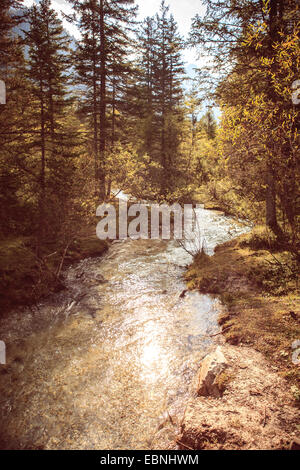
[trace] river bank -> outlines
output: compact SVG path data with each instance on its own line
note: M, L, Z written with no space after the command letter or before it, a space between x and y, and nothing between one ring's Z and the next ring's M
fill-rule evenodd
M295 361L295 352L294 341L300 339L300 300L296 275L283 267L290 262L288 253L265 249L260 228L216 247L215 253L211 258L204 254L199 254L187 270L185 276L189 289L195 289L203 293L218 294L226 308L219 316L218 320L222 333L221 341L223 354L228 360L228 368L225 373L225 390L222 398L204 397L195 397L195 385L191 390L191 394L181 426L181 435L179 439L186 447L196 449L237 449L288 448L300 433L299 424L300 374L299 365Z
M108 250L108 243L97 238L95 234L95 229L92 227L85 230L81 236L76 237L66 246L61 243L50 244L43 246L43 253L38 257L36 256L35 241L28 237L21 237L2 240L0 244L0 308L1 312L0 316L8 312L13 308L23 306L33 306L43 298L64 288L60 275L63 270L75 263L85 258L102 256Z
M245 344L253 346L275 365L279 368L281 375L289 381L291 385L300 385L300 367L292 362L292 342L300 338L300 306L299 291L297 283L297 274L291 274L288 269L282 272L283 263L288 262L289 254L285 252L271 253L262 246L259 250L256 232L253 231L216 247L215 253L211 258L202 253L196 258L185 273L185 278L190 289L197 289L204 293L218 294L226 307L226 312L218 318L226 341L231 344Z
M293 396L287 385L285 380L280 377L276 366L271 366L262 354L245 345L222 344L218 348L223 356L225 364L225 370L216 377L216 382L220 388L221 396L198 396L200 379L203 374L200 368L200 373L196 374L190 390L190 397L187 403L180 425L177 441L179 449L226 450L278 450L299 449L299 426L300 412L296 409Z

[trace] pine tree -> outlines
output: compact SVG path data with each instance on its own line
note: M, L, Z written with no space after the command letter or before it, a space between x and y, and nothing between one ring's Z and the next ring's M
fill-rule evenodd
M23 1L17 0L1 0L0 19L0 66L1 74L4 80L5 70L13 61L20 52L19 48L15 49L17 42L17 38L14 36L13 31L21 21L21 13L20 9Z
M27 126L26 119L24 119L25 110L28 102L28 95L24 78L24 61L21 38L17 35L16 30L22 19L21 2L13 0L2 0L0 14L0 79L4 82L6 90L6 104L0 104L0 146L1 150L0 157L0 213L2 220L6 221L1 228L1 233L6 234L23 230L26 225L28 217L20 196L24 191L24 185L26 185L26 174L23 170L24 136Z
M75 11L75 16L68 19L76 23L82 33L82 40L78 42L78 47L76 57L76 66L78 77L78 82L84 85L86 92L86 97L82 100L83 104L82 110L86 112L91 119L93 138L93 146L97 192L102 200L106 197L106 154L109 148L109 141L115 141L115 112L117 87L130 51L129 32L133 26L137 8L133 6L135 0L83 0L79 1L69 0ZM109 139L108 107L111 103L112 108L111 139Z
M215 139L216 135L216 130L217 126L211 109L208 109L207 111L201 120L201 124L203 125L208 138L211 139Z
M161 165L160 180L160 194L164 196L175 187L176 161L180 136L180 123L182 119L182 113L181 104L183 96L182 87L182 79L184 71L181 59L181 52L183 48L183 44L177 30L177 26L173 16L169 14L169 7L162 1L159 12L155 18L146 18L139 36L141 53L140 66L140 94L143 113L145 144L145 150L149 153L150 157Z
M50 0L41 0L40 4L32 6L28 13L29 30L26 34L26 42L29 49L28 70L27 74L31 85L31 92L33 97L31 118L33 126L38 127L38 134L31 139L30 146L32 154L39 154L38 196L39 214L38 247L46 239L46 230L52 234L56 232L58 223L63 216L57 212L57 203L62 204L68 188L68 178L72 165L72 150L75 144L74 137L64 126L64 120L67 114L67 110L71 104L67 87L68 79L65 73L70 65L69 39L64 31L56 12L51 8Z
M138 85L135 89L135 94L137 98L136 114L138 118L143 118L143 127L141 135L143 145L141 151L149 155L153 155L154 109L154 92L155 82L154 71L156 60L156 52L155 48L156 34L156 24L154 18L147 17L142 24L137 36L139 57L138 64Z

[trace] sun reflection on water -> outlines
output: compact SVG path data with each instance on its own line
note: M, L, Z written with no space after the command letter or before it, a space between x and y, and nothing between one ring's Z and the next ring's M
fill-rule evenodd
M7 406L0 409L2 429L8 429L7 436L13 436L22 448L41 447L48 449L150 449L165 448L173 438L173 428L169 420L161 422L162 415L182 410L191 380L199 366L199 361L213 340L210 336L218 331L218 305L212 297L189 291L183 298L180 294L186 287L183 277L183 268L189 261L189 255L173 242L151 241L142 240L112 245L107 258L84 260L69 270L66 281L69 290L44 302L28 325L29 316L12 313L6 321L5 330L10 342L14 342L14 356L21 356L26 365L23 372L8 383L8 375L0 376L1 402ZM225 218L208 211L203 211L203 225L209 228L207 237L211 252L217 244L229 239L229 221ZM84 293L83 297L73 308L69 316L65 318L66 302L71 302L75 294ZM109 282L95 283L100 273ZM30 331L30 337L24 339L24 331ZM34 340L31 328L36 328ZM20 388L25 398L19 398ZM11 408L13 401L19 405Z
M152 321L145 326L144 331L144 341L141 348L140 360L141 368L141 376L149 382L153 383L157 381L160 377L166 375L168 370L168 358L167 351L162 346L161 341L159 334L158 322Z

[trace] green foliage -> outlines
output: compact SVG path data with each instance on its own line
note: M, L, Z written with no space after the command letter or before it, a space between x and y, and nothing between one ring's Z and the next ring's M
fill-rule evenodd
M36 260L31 250L26 245L26 239L20 238L15 239L2 241L0 248L0 268L3 275L2 280L5 284L6 276L9 277L12 272L14 275L19 276L23 269L24 264L29 270L34 268Z
M110 192L112 183L108 174L108 163L109 155L115 152L114 145L124 141L124 136L128 130L124 131L123 127L127 125L126 113L128 113L127 104L127 93L130 81L128 77L133 74L133 68L130 64L130 55L132 51L132 41L130 37L130 33L134 27L136 12L133 0L115 0L115 2L82 0L81 1L69 0L74 10L74 15L68 18L80 29L82 36L81 40L77 42L74 64L80 89L81 98L79 102L79 111L81 119L86 123L90 141L90 149L93 153L94 159L94 184L98 197L103 200Z
M39 275L39 265L35 256L30 246L30 240L22 238L13 239L1 241L0 246L0 281L1 303L2 310L12 303L16 304L25 303L30 299L34 298L32 290L34 284L38 283Z
M220 208L229 213L261 223L266 222L277 234L255 230L245 244L245 248L275 251L279 248L291 252L292 257L287 269L294 273L299 250L299 110L291 101L292 81L299 78L299 30L294 0L273 11L271 7L279 4L277 0L267 2L245 1L241 7L235 3L228 5L220 0L205 0L209 8L204 18L196 17L193 22L191 44L205 46L213 58L212 65L219 73L216 88L207 81L222 112L221 123L217 124L210 108L201 115L202 83L195 82L184 97L184 71L181 55L184 44L168 6L162 1L158 14L145 20L134 37L136 9L133 0L104 1L70 0L75 15L66 18L78 26L82 36L73 46L49 0L43 0L26 11L26 32L19 37L17 27L21 21L10 7L20 7L19 2L4 0L0 15L1 75L7 84L7 105L0 108L0 216L5 222L1 227L0 238L9 240L25 236L31 237L31 249L41 257L48 252L49 245L72 249L75 238L84 233L85 227L96 223L95 213L98 203L110 199L112 190L119 189L141 199L181 203L202 202L211 208ZM289 285L289 275L283 275L279 263L266 274L265 284L282 275ZM199 283L208 283L204 278Z
M43 253L41 258L36 256L34 244L34 240L30 238L18 238L2 240L0 243L0 306L3 311L14 305L25 305L38 301L41 297L63 287L56 277L55 273L60 264L64 251L65 247L63 243L61 245L49 244L43 247ZM109 246L105 241L100 240L94 235L77 236L69 246L65 258L64 266L88 257L97 257L102 256Z
M183 42L178 32L178 28L173 16L169 14L169 8L162 0L159 12L155 17L146 18L140 29L138 36L139 42L138 80L136 88L136 114L142 119L138 127L140 139L139 154L147 154L156 165L156 170L151 177L151 185L155 192L157 198L168 199L171 193L177 190L180 185L181 169L181 156L179 148L182 135L183 116L182 101L183 97L182 82L184 71L181 55L183 48Z
M195 17L193 22L190 41L194 46L203 46L214 59L212 67L219 72L218 80L214 80L217 85L213 86L210 80L205 75L206 85L211 85L222 111L221 125L217 135L216 151L218 155L217 168L213 171L206 193L227 211L260 222L264 221L277 235L290 239L290 250L299 250L299 169L298 158L300 141L299 128L299 107L292 104L292 83L299 78L300 59L299 36L299 10L295 1L285 2L274 0L263 2L246 1L240 8L237 4L227 5L219 0L205 0L208 7L205 18Z

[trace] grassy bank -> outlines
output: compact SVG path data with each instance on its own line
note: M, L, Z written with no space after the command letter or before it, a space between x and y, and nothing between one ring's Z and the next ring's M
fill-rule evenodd
M276 246L276 241L267 236L263 228L257 227L252 232L217 247L214 256L210 257L202 253L198 255L185 274L189 289L198 289L204 293L218 294L227 307L227 312L220 316L219 321L227 342L234 344L242 343L250 345L265 355L273 367L277 367L281 375L288 380L296 399L300 400L300 392L299 388L300 374L299 365L293 364L292 359L292 342L300 338L300 302L297 281L299 274L290 254L279 250Z
M30 238L21 237L8 239L0 241L0 308L2 313L16 306L33 304L43 297L64 287L59 274L61 269L84 258L91 257L100 256L108 249L108 245L105 241L99 240L93 233L95 228L87 230L86 234L73 240L68 247L57 244L53 244L43 247L43 252L41 256L37 257L35 253L34 241Z
M39 257L36 256L36 240L32 237L13 237L0 240L0 314L17 306L33 304L43 297L64 288L64 284L60 276L62 269L85 258L101 256L108 248L108 242L98 239L95 233L95 227L99 220L95 218L94 223L86 228L80 226L79 235L68 245L60 240L43 244ZM115 201L111 201L116 207L117 222L116 227L118 237L118 221L119 215L118 210L119 206ZM136 217L128 217L128 223ZM131 203L127 202L129 208Z

